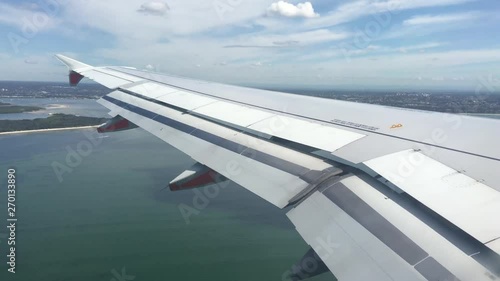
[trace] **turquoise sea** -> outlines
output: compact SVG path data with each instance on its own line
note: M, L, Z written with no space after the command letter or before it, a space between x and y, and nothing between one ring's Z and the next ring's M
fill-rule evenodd
M85 131L73 131L7 136L0 136L0 280L52 281L79 280L131 281L188 280L281 280L283 273L302 257L308 248L286 217L285 213L242 188L233 184L221 190L215 198L209 200L208 206L189 218L189 225L180 213L179 204L193 205L194 191L172 192L164 189L168 182L193 163L190 158L140 129L101 136L90 147ZM16 231L16 274L7 273L6 221L7 217L7 168L15 168L17 178L16 209L18 221ZM80 162L70 158L73 169L64 173L60 182L53 168L54 163L67 164L66 157L79 147L87 149ZM333 275L328 273L311 280L334 280Z

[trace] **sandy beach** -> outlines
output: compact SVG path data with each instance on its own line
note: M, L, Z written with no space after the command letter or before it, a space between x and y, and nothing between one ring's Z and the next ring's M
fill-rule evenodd
M58 109L62 109L69 108L69 106L68 105L60 104L51 104L47 106L46 109L47 110Z
M0 136L5 135L25 134L35 133L48 132L64 131L73 130L90 129L99 127L99 125L94 125L96 126L90 126L74 127L60 128L46 129L32 130L18 131L6 132L2 132L1 131Z

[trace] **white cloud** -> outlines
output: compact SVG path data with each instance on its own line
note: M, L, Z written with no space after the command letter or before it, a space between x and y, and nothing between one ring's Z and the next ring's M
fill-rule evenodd
M21 29L23 32L36 33L59 27L57 26L61 24L61 20L57 18L54 14L45 12L45 11L40 9L36 10L36 7L32 5L24 5L18 6L2 3L0 3L0 24L5 24L20 29L11 31L18 33Z
M156 1L150 1L152 2L148 2L141 5L138 11L139 12L146 14L162 16L166 14L170 8L166 2Z
M319 29L317 30L280 35L272 34L253 36L245 36L233 41L227 47L257 47L261 48L278 47L296 47L332 41L342 40L350 36L350 34L345 32L335 32L325 29Z
M284 1L279 1L271 4L268 10L268 14L274 15L278 15L286 17L297 17L310 18L319 17L319 14L315 13L314 9L311 2L298 3L297 5L292 4Z
M479 13L470 12L468 13L447 14L441 15L422 15L413 17L403 22L404 25L418 25L439 24L463 21L472 20L479 17Z
M287 40L285 41L277 41L271 42L275 45L280 46L294 46L300 43L300 41L292 40Z
M338 45L356 39L356 29L350 24L335 28L329 27L340 22L347 22L357 19L372 21L392 7L396 11L425 7L449 5L462 3L468 0L355 0L341 4L330 13L321 12L321 16L304 20L283 20L288 15L276 7L276 12L268 11L270 3L279 1L260 0L248 1L216 0L228 5L222 18L218 14L213 1L184 0L112 0L73 0L64 2L55 20L62 21L57 30L59 37L62 26L68 29L68 34L77 33L83 37L75 39L75 35L67 35L73 44L94 40L93 35L96 31L109 37L110 41L91 45L86 53L79 54L81 60L98 65L127 65L206 80L234 83L253 84L257 82L278 84L283 83L345 85L351 86L401 83L399 79L408 79L417 84L417 77L421 77L423 83L432 83L432 77L445 77L445 82L434 83L442 85L456 80L451 77L464 77L469 81L479 73L488 72L497 73L500 60L500 50L459 51L455 53L435 52L446 48L433 49L446 43L434 42L436 37L415 36L415 32L441 30L449 25L401 25L400 18L391 13L392 21L387 26L387 33L402 29L406 32L400 42L413 42L410 46L390 44L385 46L385 33L362 49L356 48L346 54L352 57L349 63L345 58L346 52ZM1 76L5 79L13 79L27 71L35 78L47 80L67 80L66 71L51 57L47 59L35 57L28 53L17 59L8 59ZM15 16L10 15L11 10L0 4L0 23L19 26L23 15L31 16L33 11L27 8L15 10ZM26 65L26 57L38 60L38 65ZM452 41L446 47L461 48ZM282 2L300 10L305 7ZM109 10L121 17L109 17ZM53 48L72 48L65 45L58 45ZM316 14L311 4L309 15ZM168 1L168 6L162 7L161 1ZM228 45L247 48L223 48ZM266 12L270 13L277 16L266 16Z
M38 61L36 59L28 58L23 61L27 64L38 64Z
M26 81L67 81L67 68L63 65L54 60L53 54L46 54L34 56L28 58L7 56L3 56L0 52L0 57L2 60L2 67L0 70L0 75L3 80L11 80L15 81L19 80Z
M406 46L399 48L399 51L403 53L408 53L406 52L414 50L418 50L421 52L425 52L426 49L430 49L439 47L443 45L444 45L444 43L436 42L429 42L431 43L426 43L408 46Z
M269 0L238 1L230 0L205 1L193 0L167 0L169 9L164 16L146 16L142 13L137 12L139 7L145 4L146 0L109 0L105 1L99 0L73 0L64 2L61 16L64 20L64 24L79 30L87 28L96 29L115 36L118 41L125 40L144 44L161 40L169 40L175 36L182 36L196 34L218 28L229 28L242 25L252 20L263 16L269 4ZM221 1L227 3L239 3L228 8L221 19L214 4ZM152 7L143 7L148 11L156 10ZM121 16L112 17L109 11ZM158 0L154 2L166 3Z
M386 71L396 71L399 69L406 69L411 68L411 71L429 71L437 69L446 69L452 67L466 66L472 64L500 62L500 49L480 49L476 50L465 50L445 51L429 53L417 53L411 54L391 53L378 56L379 60L384 62L376 67L382 69ZM353 58L350 63L362 67L366 62L368 58Z
M432 7L455 5L461 4L467 2L476 1L474 0L383 0L379 1L367 0L356 0L358 1L349 2L338 7L333 11L323 16L308 23L307 24L312 27L322 26L323 27L336 25L353 21L359 18L369 15L384 14L378 19L386 25L391 25L392 21L393 15L401 11L421 8Z
M310 54L302 55L300 57L301 60L312 60L329 59L337 57L346 57L349 59L361 56L371 55L372 60L380 56L388 54L394 54L398 53L405 54L415 51L425 52L425 50L439 47L444 45L447 43L435 42L429 42L420 44L395 47L379 45L369 45L365 48L350 48L352 49L343 48L343 45L338 46L325 50L318 51L314 53Z

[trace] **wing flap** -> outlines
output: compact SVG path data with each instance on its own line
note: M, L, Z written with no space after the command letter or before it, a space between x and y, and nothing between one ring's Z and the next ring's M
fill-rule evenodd
M484 184L461 173L429 157L418 151L406 150L398 153L391 154L367 161L365 164L372 170L391 182L399 188L448 220L483 243L487 242L500 237L500 225L498 221L498 217L491 214L500 214L500 193Z
M312 171L322 171L332 167L321 160L239 132L173 109L165 107L119 91L115 91L102 99L101 103L122 116L182 151L194 159L253 192L273 204L281 208L285 207L289 201L310 185L308 173Z
M426 280L419 277L413 269L367 231L349 217L339 208L333 204L321 193L316 192L294 209L290 211L287 215L306 242L310 245L336 277L340 280L352 281L363 280L412 280ZM353 259L357 262L352 263Z
M446 234L437 232L424 222L424 218L418 213L409 212L403 203L394 201L379 190L383 190L382 184L372 179L362 179L357 176L351 176L335 181L325 182L323 186L295 208L289 211L287 215L304 239L314 250L339 280L482 280L494 275L468 253L462 250L450 241ZM356 260L355 267L351 262Z

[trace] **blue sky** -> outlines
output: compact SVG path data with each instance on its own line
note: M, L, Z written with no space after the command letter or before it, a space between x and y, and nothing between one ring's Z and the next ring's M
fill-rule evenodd
M0 4L0 32L4 39L0 43L0 80L23 80L64 81L66 70L52 56L59 52L94 65L125 65L196 78L230 83L262 86L315 87L362 89L441 89L474 90L479 87L500 91L500 2L489 0L364 0L343 1L323 0L312 1L224 0L197 1L191 0L107 0L43 0L35 1L3 0Z

